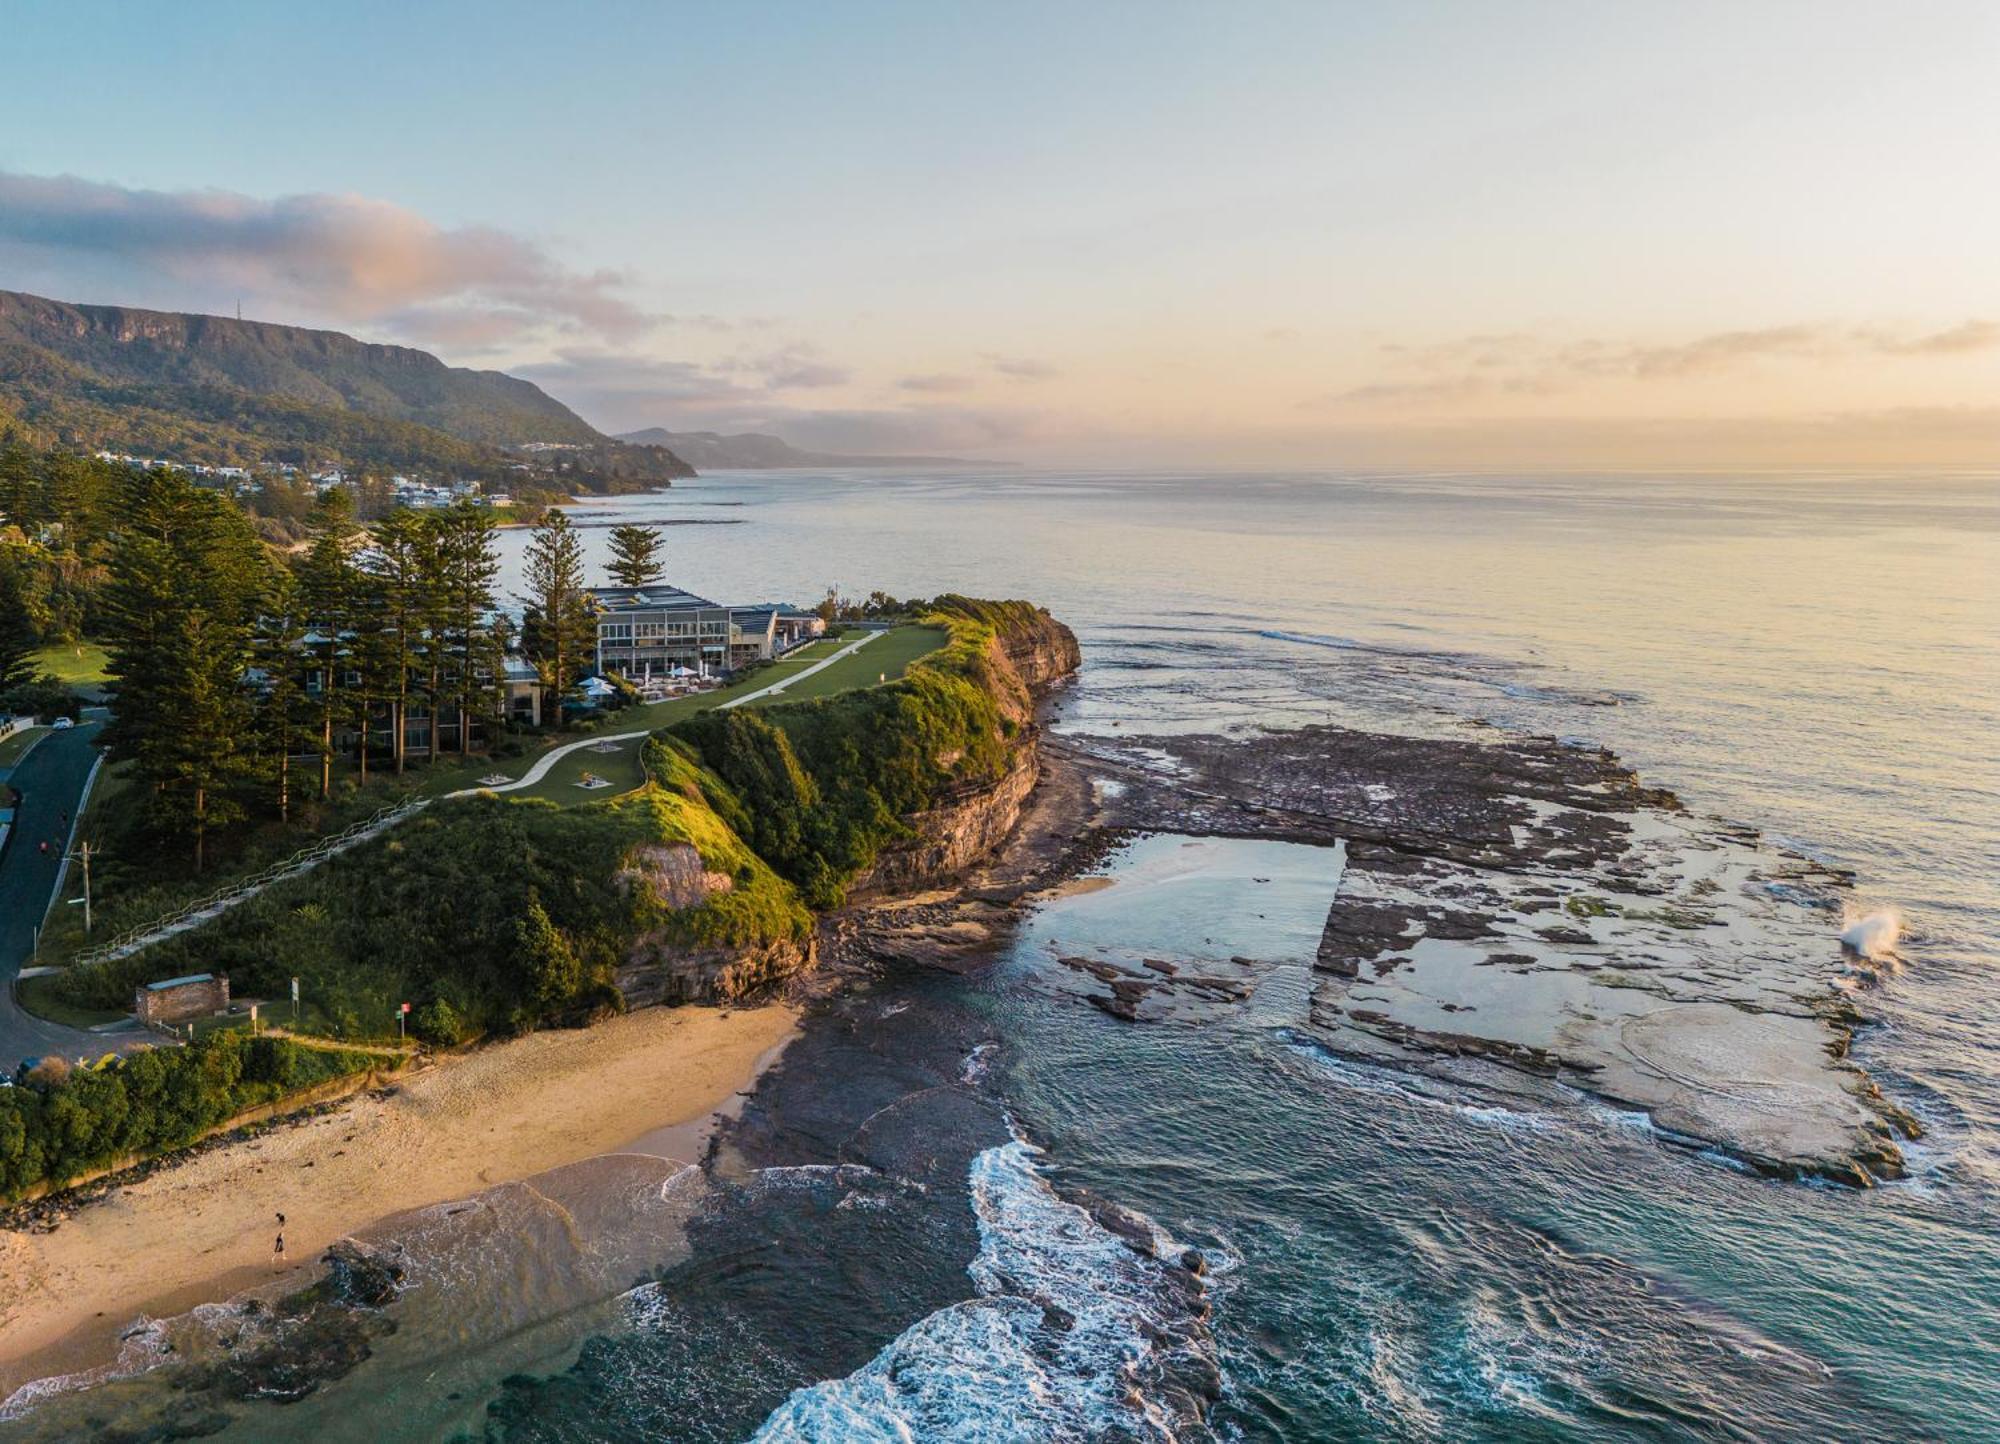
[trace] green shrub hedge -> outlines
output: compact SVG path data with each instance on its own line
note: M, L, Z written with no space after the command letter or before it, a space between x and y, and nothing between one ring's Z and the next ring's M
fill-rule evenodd
M216 1034L187 1047L147 1050L94 1067L76 1069L57 1081L0 1089L0 1198L12 1200L41 1183L60 1185L130 1155L155 1153L183 1146L237 1114L317 1084L362 1073L383 1063L381 1057L347 1050L303 1046L283 1039L234 1031Z

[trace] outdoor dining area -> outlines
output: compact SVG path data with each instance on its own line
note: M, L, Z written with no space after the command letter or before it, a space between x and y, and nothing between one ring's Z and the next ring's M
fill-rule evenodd
M635 681L639 696L644 702L653 702L704 690L720 685L717 680L703 676L692 669L678 665L657 673L649 672Z

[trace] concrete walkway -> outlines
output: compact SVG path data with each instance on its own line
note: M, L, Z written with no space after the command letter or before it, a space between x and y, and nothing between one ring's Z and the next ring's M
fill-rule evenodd
M623 742L648 737L657 729L651 727L638 731L589 737L555 748L544 754L519 778L503 784L470 787L450 793L448 797L470 796L485 792L501 794L533 786L543 780L559 760L580 750L612 742ZM870 632L821 660L761 689L718 704L717 710L725 710L784 693L787 688L849 656L881 633Z
M758 691L732 699L719 705L718 710L726 710L768 697L781 694L796 683L825 669L855 652L882 633L869 632L824 659Z

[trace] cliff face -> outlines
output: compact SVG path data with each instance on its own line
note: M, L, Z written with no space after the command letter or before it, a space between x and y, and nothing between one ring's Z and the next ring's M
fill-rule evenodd
M917 836L909 843L882 854L855 886L856 893L890 893L917 889L957 874L987 856L1004 841L1018 823L1021 810L1040 776L1038 748L1030 734L1016 750L1009 770L997 783L975 790L905 819Z
M903 818L915 835L911 840L883 853L854 886L862 894L914 890L957 875L995 850L1017 826L1022 809L1040 777L1039 731L1033 720L1034 704L1080 666L1080 647L1072 631L1044 610L1021 608L997 624L990 657L1003 682L1003 710L1019 727L1008 769L996 782L942 799L930 809Z
M1080 655L1075 636L1046 612L1023 603L992 603L953 599L939 609L979 623L978 653L952 663L992 697L999 715L986 712L977 736L982 760L977 774L993 780L960 785L902 819L910 835L877 853L871 866L848 884L848 895L910 892L958 875L995 851L1014 830L1041 775L1034 703L1078 666ZM626 949L615 979L629 1006L702 1001L729 1002L767 990L815 964L817 943L793 896L791 921L744 895L743 870L719 851L725 836L741 850L743 843L716 817L717 839L637 847L628 852L617 877L621 891L643 895L642 915L655 919ZM730 749L749 750L755 743L713 737L710 763L727 776ZM752 812L734 823L744 840L771 814ZM963 734L935 762L947 772L962 754ZM997 776L987 770L988 746L999 739L1005 751ZM662 743L651 766L671 766L676 753ZM756 808L755 795L745 794L733 806ZM765 808L780 808L783 796L767 796ZM715 922L704 932L703 916Z
M616 985L630 1007L691 1002L730 1002L762 992L814 963L814 943L809 934L802 940L780 936L754 942L690 941L683 929L670 924L643 932L629 946L616 974ZM735 879L729 872L712 870L700 851L688 842L636 847L616 876L621 893L640 892L657 909L673 918L735 892Z
M1044 610L1038 610L1032 618L1001 630L997 641L1007 661L1034 699L1038 700L1055 685L1075 672L1081 663L1080 647L1072 630Z
M616 984L628 1007L702 1002L732 1003L767 991L816 964L816 943L810 939L803 944L787 940L748 946L690 946L653 933L638 939L616 973Z

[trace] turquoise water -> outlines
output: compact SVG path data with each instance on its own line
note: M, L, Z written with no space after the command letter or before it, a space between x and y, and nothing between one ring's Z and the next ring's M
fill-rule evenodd
M1865 1194L1773 1184L1658 1144L1638 1120L1574 1100L1530 1113L1327 1058L1296 1030L1304 984L1276 972L1240 1018L1199 1028L1129 1028L1081 1006L1046 974L1043 932L1067 927L1083 942L1150 920L1197 954L1209 933L1142 882L1124 921L1113 890L1061 903L989 982L944 1005L983 1011L1003 1051L993 1082L1056 1180L1086 1184L1227 1255L1214 1323L1228 1388L1219 1428L1250 1438L2000 1438L2000 1054L1990 1036L2000 924L2000 490L1991 478L1645 476L1568 478L1000 475L874 479L778 475L717 477L628 509L670 512L724 496L745 502L746 528L688 529L677 579L715 595L843 588L1019 594L1045 600L1083 635L1087 666L1057 725L1081 730L1212 730L1328 720L1395 731L1456 732L1469 720L1606 743L1698 808L1756 824L1858 872L1858 898L1905 915L1907 969L1863 1002L1875 1019L1856 1055L1932 1128L1909 1182ZM1320 901L1292 898L1301 929Z
M720 600L814 600L825 588L1033 596L1079 630L1086 662L1054 725L1084 732L1248 729L1318 722L1456 736L1474 722L1605 743L1698 809L1754 824L1857 872L1857 898L1905 916L1904 968L1867 995L1856 1057L1930 1128L1908 1181L1867 1192L1772 1183L1659 1141L1641 1120L1567 1091L1417 1079L1328 1056L1304 1027L1307 959L1339 875L1338 850L1156 837L1114 860L1115 884L1052 903L978 977L902 977L838 1001L749 1100L735 1167L655 1241L614 1222L617 1267L586 1289L526 1243L515 1260L438 1243L439 1255L490 1260L452 1273L451 1296L403 1300L404 1331L306 1406L323 1437L536 1439L973 1438L1202 1437L1168 1404L1176 1368L1220 1367L1214 1434L1241 1440L1986 1439L2000 1437L2000 1049L1991 1036L2000 945L2000 491L1992 478L1630 476L1529 478L1007 473L978 475L728 474L590 509L604 519L733 517L744 524L668 531L671 579ZM1063 954L1256 960L1251 999L1205 1018L1133 1027L1087 1005ZM1209 1264L1207 1327L1070 1200L1080 1187L1137 1213ZM236 1402L223 1437L292 1438L305 1411ZM531 1346L461 1348L425 1319L490 1315Z

